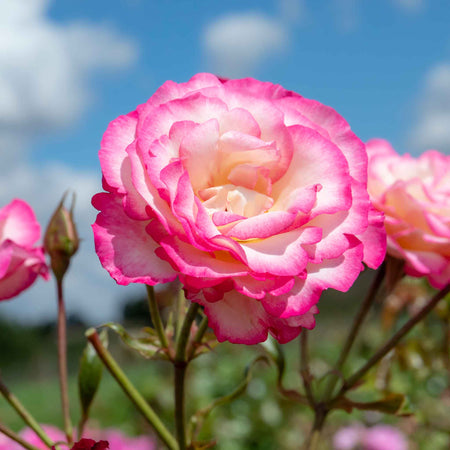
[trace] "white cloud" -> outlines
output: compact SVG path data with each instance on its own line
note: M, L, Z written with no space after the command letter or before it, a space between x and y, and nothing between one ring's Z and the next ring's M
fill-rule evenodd
M7 132L14 133L22 138L32 136L38 132L66 125L74 121L88 104L90 97L88 79L93 71L116 69L128 66L136 58L137 52L135 44L115 31L111 27L82 23L59 24L50 20L46 15L47 2L42 0L29 0L25 2L14 0L1 0L0 5L0 135Z
M68 189L76 192L75 219L81 240L80 249L74 257L65 281L67 312L79 314L91 323L99 323L118 318L123 300L139 292L145 295L145 291L141 286L119 287L102 267L94 250L93 235L90 225L95 220L96 212L91 205L91 198L94 193L101 191L100 174L73 169L61 164L48 164L38 169L23 163L11 167L6 176L0 177L0 205L3 206L13 199L11 195L26 200L33 208L44 232L51 214L60 200L64 191ZM54 280L46 282L39 278L33 286L18 297L0 304L0 313L16 317L23 321L51 320L55 318L56 302Z
M233 77L251 76L256 68L266 60L272 56L284 50L288 44L288 30L281 21L269 17L258 12L248 12L239 14L231 14L221 17L207 27L203 36L203 40L206 51L215 71L222 76Z
M442 63L432 68L427 74L423 91L419 99L418 119L409 136L410 146L420 152L433 148L441 151L450 154L450 63Z
M401 8L402 9L407 12L417 12L421 10L421 9L424 5L425 1L423 0L392 0L394 4Z
M59 24L46 17L48 2L44 0L0 0L0 167L0 206L7 204L15 197L26 199L34 209L43 229L65 190L76 190L77 200L75 211L77 224L82 241L80 250L74 258L67 280L67 306L69 312L77 312L94 323L117 318L124 289L120 289L101 266L94 251L93 238L90 226L97 214L90 203L91 195L101 190L101 175L71 168L61 163L42 163L37 167L28 162L26 150L31 148L32 138L39 134L72 124L90 103L90 76L96 71L105 72L127 67L136 59L137 49L135 44L109 26L83 22ZM10 314L22 320L54 319L56 305L53 283L39 280L34 286L15 299L0 303L0 314ZM139 288L135 286L124 292L127 296Z

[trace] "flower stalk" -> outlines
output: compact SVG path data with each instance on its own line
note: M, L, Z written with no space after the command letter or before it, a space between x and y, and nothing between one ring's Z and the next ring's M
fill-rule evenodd
M312 389L311 382L312 377L309 368L309 362L308 339L308 335L307 330L303 329L300 336L300 344L301 348L300 357L300 371L302 378L305 390L306 396L311 407L311 408L315 409L316 405L316 401L314 397Z
M157 434L170 450L178 450L179 447L175 439L159 418L155 412L131 382L114 359L108 350L104 347L96 330L92 328L86 331L86 336L93 346L99 356L111 374L116 380L122 389L134 404L148 422L154 429Z
M198 303L191 303L185 316L182 325L178 323L179 331L176 343L176 350L175 357L173 361L174 367L174 377L175 417L176 436L180 450L186 450L186 430L185 407L185 379L187 366L189 361L187 357L187 346L189 342L190 331L199 309Z
M64 425L64 430L68 443L72 445L73 439L73 429L70 416L70 411L68 389L67 353L67 330L65 306L63 294L63 289L62 285L63 281L62 278L56 280L57 286L58 308L58 357L59 377L61 396L61 403Z

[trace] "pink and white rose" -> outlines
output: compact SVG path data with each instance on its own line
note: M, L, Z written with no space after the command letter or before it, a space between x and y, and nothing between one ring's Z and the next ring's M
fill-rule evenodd
M450 282L450 156L442 154L434 150L430 150L415 158L408 154L398 155L387 141L380 139L373 139L367 143L369 158L369 172L368 189L374 205L386 215L385 222L389 254L405 261L405 273L415 277L427 277L431 285L437 288L442 288Z
M30 286L39 275L48 280L48 269L45 262L43 248L33 246L40 237L40 226L30 206L22 200L17 199L0 209L0 300L12 298Z
M264 341L270 332L279 342L287 342L298 335L302 327L313 329L319 296L327 287L347 292L362 269L362 260L372 267L378 267L385 255L385 237L381 214L372 210L367 191L367 156L364 145L351 130L347 122L331 108L273 84L250 79L222 80L211 74L198 74L186 83L166 82L149 100L134 111L111 122L103 138L99 154L106 193L96 194L92 203L100 212L93 226L96 250L102 264L119 284L144 283L152 285L180 278L189 299L202 305L219 340L250 344Z

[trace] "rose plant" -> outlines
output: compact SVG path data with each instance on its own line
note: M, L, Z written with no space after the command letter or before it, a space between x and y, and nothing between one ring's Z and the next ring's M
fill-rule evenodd
M0 300L10 299L29 287L34 282L38 276L48 279L48 269L46 264L42 247L34 247L40 236L40 226L31 207L23 200L16 199L0 209Z
M56 283L59 374L63 431L41 425L0 380L0 393L30 427L18 434L0 422L0 450L5 438L28 450L51 449L91 450L131 448L149 450L156 446L152 439L125 437L118 431L89 429L91 407L105 366L163 444L171 450L212 448L216 442L200 439L203 424L214 407L230 402L245 392L257 363L268 362L277 371L276 388L284 398L314 411L314 421L304 446L310 450L318 450L324 421L333 410L374 410L389 414L402 414L405 402L404 394L376 391L371 402L355 401L349 393L384 356L449 293L449 215L449 158L433 150L416 159L397 156L385 141L376 140L364 145L341 116L331 108L273 84L250 79L226 80L210 74L198 74L186 83L167 82L143 105L111 122L103 137L100 152L104 191L91 200L99 212L93 227L96 251L102 265L119 284L145 283L152 325L136 336L117 323L108 323L85 331L88 342L81 359L78 380L81 415L75 432L69 405L65 306L63 283L80 242L72 213L64 207L64 196L51 219L43 240ZM440 291L416 311L359 369L347 374L345 364L356 337L376 297L393 289L385 259L387 231L390 256L404 260L406 274L425 277ZM29 206L18 199L0 210L0 300L13 297L30 285L39 274L48 277L42 249L33 247L41 230ZM348 335L335 365L318 380L309 363L308 336L315 323L319 298L325 289L348 290L365 266L378 269L352 323L348 323ZM188 424L185 398L186 371L191 361L217 344L217 340L260 345L244 372L244 377L234 390L193 412ZM146 358L167 360L173 365L174 434L124 372L108 348L107 330L117 333L124 343ZM285 389L284 378L287 362L281 345L300 335L300 389ZM378 450L395 435L388 428L377 427L367 430L360 427L343 434L348 442ZM153 285L179 279L185 293L178 292L180 283L174 283L169 316L162 316Z
M99 152L105 191L93 197L93 204L100 212L93 226L96 250L102 264L119 284L144 283L152 285L180 278L188 299L202 306L219 341L253 344L266 340L269 331L281 344L298 336L302 327L313 329L320 295L328 287L347 292L361 271L363 261L374 269L382 262L385 252L385 234L381 215L372 210L367 191L367 157L364 145L341 116L331 108L275 85L251 79L222 80L211 74L198 74L186 83L166 82L149 100L134 111L111 122L103 138Z

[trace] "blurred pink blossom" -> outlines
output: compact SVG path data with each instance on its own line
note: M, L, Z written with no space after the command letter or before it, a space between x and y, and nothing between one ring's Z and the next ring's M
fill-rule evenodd
M110 428L102 430L94 429L90 429L85 432L85 438L91 438L97 441L102 440L108 441L110 450L156 450L156 441L152 437L144 436L131 437L116 429ZM29 443L41 450L48 450L48 448L35 433L32 429L26 428L20 432L20 437ZM62 442L66 440L65 434L59 429L51 425L42 425L43 429L50 438L55 442ZM22 450L22 447L0 433L0 450Z
M22 200L16 199L0 209L0 300L10 299L29 287L39 275L48 280L48 269L46 265L42 247L33 247L40 236L40 226L30 206Z
M408 443L402 432L392 426L386 425L377 425L373 427L367 428L359 424L355 424L347 427L342 428L333 436L333 449L339 450L408 450Z
M405 261L405 273L415 277L427 277L431 285L437 288L443 288L450 280L450 155L445 155L434 150L430 150L415 158L407 154L399 156L387 141L380 139L372 139L366 144L369 157L368 176L368 190L375 207L384 213L389 254Z

